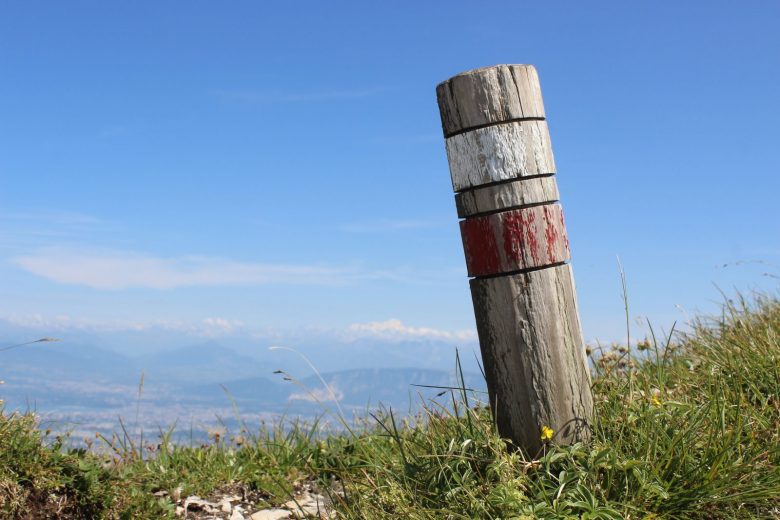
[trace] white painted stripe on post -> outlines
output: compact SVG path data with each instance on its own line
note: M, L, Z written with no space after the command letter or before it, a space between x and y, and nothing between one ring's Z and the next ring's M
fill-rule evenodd
M446 139L446 147L454 191L460 191L485 184L532 175L556 173L548 128L545 121L519 121L482 128L456 135Z

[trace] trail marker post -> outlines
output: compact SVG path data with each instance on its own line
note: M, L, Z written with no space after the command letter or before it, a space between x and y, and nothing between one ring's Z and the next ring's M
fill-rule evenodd
M457 210L464 248L481 351L493 414L501 435L533 456L543 446L543 428L552 428L555 442L567 444L588 438L593 406L588 369L577 308L568 242L555 177L556 172L537 73L532 65L500 65L461 73L437 86L437 96Z

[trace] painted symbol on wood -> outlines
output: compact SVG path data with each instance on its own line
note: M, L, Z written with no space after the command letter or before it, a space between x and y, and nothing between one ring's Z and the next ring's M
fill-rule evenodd
M561 263L571 259L560 204L549 204L535 207L517 209L461 221L461 229L469 277L484 276L513 272Z

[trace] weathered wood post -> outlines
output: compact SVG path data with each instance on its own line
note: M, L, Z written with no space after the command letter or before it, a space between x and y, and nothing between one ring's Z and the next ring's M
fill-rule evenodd
M537 73L532 65L501 65L459 73L436 87L453 187L462 236L483 362L486 374L491 406L500 434L533 456L542 445L543 427L554 429L556 442L565 444L588 439L592 405L589 374L576 302L569 247L554 174L556 172Z

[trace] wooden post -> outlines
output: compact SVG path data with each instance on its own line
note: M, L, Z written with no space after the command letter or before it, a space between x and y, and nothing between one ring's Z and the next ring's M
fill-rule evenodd
M543 446L543 427L553 429L556 443L566 444L588 439L592 407L589 373L577 309L568 242L555 177L555 167L537 73L532 65L501 65L459 73L436 87L453 187L462 236L478 333L491 405L500 434L533 456Z

